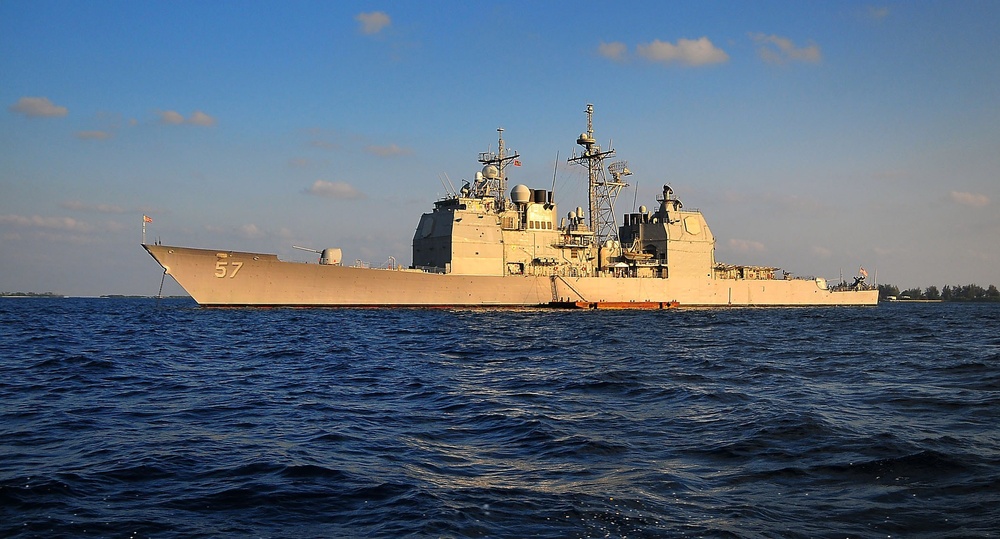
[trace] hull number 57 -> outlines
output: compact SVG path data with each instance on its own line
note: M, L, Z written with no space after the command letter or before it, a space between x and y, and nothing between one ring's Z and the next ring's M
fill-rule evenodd
M214 277L221 278L234 278L239 271L243 267L243 262L239 262L235 261L231 262L221 261L216 261Z

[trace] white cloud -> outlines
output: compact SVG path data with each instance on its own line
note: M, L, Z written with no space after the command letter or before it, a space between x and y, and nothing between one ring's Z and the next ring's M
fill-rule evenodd
M306 189L306 193L317 196L340 199L360 199L365 197L364 193L358 190L350 184L343 182L331 182L323 180L316 180L313 185Z
M804 47L797 47L790 39L775 35L767 35L760 33L749 34L751 38L757 45L757 51L760 58L769 63L782 65L793 62L820 63L822 56L819 47L813 43Z
M183 116L175 111L160 111L159 114L161 123L171 125L175 125L182 124L184 120Z
M622 62L626 59L627 51L627 47L624 43L618 42L607 43L603 42L598 47L598 52L601 56L617 62Z
M680 63L691 66L700 66L726 62L730 58L726 52L712 44L706 36L695 40L680 38L676 44L661 41L657 39L648 44L639 44L636 48L636 53L650 61L668 64L675 63Z
M955 202L961 205L972 207L984 207L990 204L990 199L985 195L966 192L950 191L950 198Z
M395 144L391 144L388 146L384 146L370 145L365 147L365 151L369 153L383 157L399 156L412 154L412 150L400 147Z
M75 134L76 138L83 140L104 140L112 137L111 133L107 131L95 130L88 131L80 131Z
M68 108L61 106L54 105L47 97L21 97L16 103L8 107L9 112L22 114L28 117L61 117L68 115Z
M28 228L77 232L86 232L92 230L91 226L81 221L66 217L44 217L36 215L30 216L24 216L12 214L0 215L0 225L9 225Z
M360 13L355 18L361 25L361 32L366 35L372 35L378 33L391 24L391 18L384 12L377 11L368 13Z
M158 112L161 124L173 125L188 124L200 126L213 126L216 122L215 118L199 110L194 112L189 118L185 119L183 115L175 111L169 110Z
M733 239L729 239L728 242L729 247L734 251L740 253L754 253L767 251L763 243L751 240Z
M195 111L187 121L189 123L194 125L205 126L213 126L216 122L215 118L199 110L200 111Z

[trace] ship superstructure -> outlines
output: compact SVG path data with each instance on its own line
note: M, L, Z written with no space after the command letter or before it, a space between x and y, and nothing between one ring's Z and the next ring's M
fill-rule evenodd
M587 131L576 139L582 150L568 160L588 168L588 208L577 207L560 217L552 191L517 184L507 192L509 166L518 164L519 154L506 148L500 128L497 151L480 153L481 170L457 192L435 202L432 211L421 215L412 240L412 265L408 268L379 269L341 266L339 250L326 249L319 265L281 261L275 255L152 245L143 247L202 305L513 306L565 306L659 308L679 305L704 306L739 305L869 305L877 303L877 292L860 280L851 286L831 287L822 279L777 278L775 267L720 264L715 261L715 239L701 211L686 209L667 184L663 186L655 212L642 206L616 224L614 204L631 172L623 160L604 165L616 152L600 148L593 133L593 105L587 105Z

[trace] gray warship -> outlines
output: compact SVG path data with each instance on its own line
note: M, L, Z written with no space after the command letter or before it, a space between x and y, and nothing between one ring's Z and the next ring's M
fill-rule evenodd
M588 208L578 207L560 216L551 190L530 188L519 183L508 191L508 169L521 155L506 148L500 128L497 151L478 155L482 169L458 191L435 202L432 211L421 215L412 239L412 265L380 268L343 265L341 249L323 249L318 264L281 260L274 254L183 247L143 242L143 247L199 305L209 306L494 307L549 307L603 309L663 309L676 307L850 305L876 305L879 293L861 274L851 283L830 284L823 278L796 279L774 267L727 264L715 261L715 239L701 211L686 209L668 185L664 185L652 212L643 205L617 223L614 204L631 172L624 161L605 162L615 155L614 149L601 149L593 133L593 105L587 105L587 129L575 140L580 148L568 161L588 169Z

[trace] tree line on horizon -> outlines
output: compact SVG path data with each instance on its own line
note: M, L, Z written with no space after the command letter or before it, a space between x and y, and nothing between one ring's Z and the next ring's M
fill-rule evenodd
M986 288L974 284L950 286L946 285L940 290L935 286L930 286L924 289L915 288L906 289L901 291L897 286L889 284L882 284L878 286L880 300L887 300L890 296L900 300L925 300L955 302L1000 302L1000 292L994 284Z

